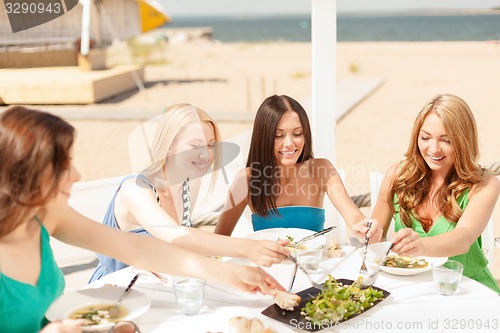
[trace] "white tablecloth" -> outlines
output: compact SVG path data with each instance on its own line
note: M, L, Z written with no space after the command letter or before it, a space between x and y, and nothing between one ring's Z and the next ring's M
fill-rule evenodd
M463 277L456 294L452 296L438 296L432 280L432 271L410 276L396 276L381 272L375 285L391 293L389 297L364 313L337 326L325 328L322 332L359 332L363 331L406 332L469 332L473 331L496 332L500 331L500 296L485 286L467 277ZM228 319L235 316L243 316L260 319L267 327L271 327L280 333L303 331L298 325L287 325L260 314L263 310L273 303L271 296L253 295L222 285L207 284L203 306L199 314L192 316L184 316L177 307L174 294L171 286L158 283L150 279L139 279L134 288L148 295L152 301L151 308L143 315L135 320L143 333L159 332L228 332ZM355 253L339 264L341 259L329 259L323 261L319 270L313 277L318 280L333 269L332 275L336 278L356 279L362 259ZM126 286L135 273L133 268L125 268L89 285L89 287L98 287L106 283ZM290 282L293 266L288 262L272 266L269 270L286 288ZM311 287L306 277L299 269L293 288L294 293ZM235 262L246 263L243 259L231 259ZM347 256L350 250L342 255Z

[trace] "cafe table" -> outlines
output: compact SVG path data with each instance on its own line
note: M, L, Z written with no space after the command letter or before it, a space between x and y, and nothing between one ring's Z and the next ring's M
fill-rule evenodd
M399 276L381 272L374 286L390 292L388 297L365 312L340 324L321 327L321 332L370 332L375 331L392 332L500 332L500 296L485 286L467 277L463 276L455 295L449 296L438 295L432 279L432 272L428 271L417 275ZM171 284L163 284L149 276L139 279L134 288L151 298L151 306L148 311L134 320L143 333L183 332L229 332L228 324L230 317L241 316L249 318L258 318L266 327L270 327L279 333L296 332L305 332L307 327L297 322L285 324L260 313L274 302L272 297L265 295L252 295L224 285L207 283L203 305L199 313L192 316L186 316L181 313L177 305ZM358 250L345 246L341 258L328 258L324 255L318 272L312 275L314 280L321 281L329 274L338 279L356 279L361 263L361 257ZM92 283L86 288L95 288L107 284L126 286L138 270L129 266ZM287 289L291 281L294 266L288 261L265 269L271 274ZM311 287L305 274L299 270L293 284L292 292L298 292ZM223 260L239 264L252 264L245 259L224 258Z

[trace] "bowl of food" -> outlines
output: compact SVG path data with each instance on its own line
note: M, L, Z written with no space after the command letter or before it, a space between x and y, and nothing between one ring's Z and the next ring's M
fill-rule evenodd
M148 310L151 304L150 300L145 294L133 289L126 296L120 306L119 316L109 316L109 309L114 306L126 288L107 285L100 288L85 289L69 293L63 295L54 302L45 314L46 318L50 321L69 319L83 319L82 331L87 332L104 331L109 330L117 321L130 321L138 317Z

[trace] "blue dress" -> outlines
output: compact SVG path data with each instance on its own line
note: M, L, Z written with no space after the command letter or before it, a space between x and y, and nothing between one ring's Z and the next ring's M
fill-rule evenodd
M120 230L114 212L116 196L121 187L126 180L133 178L145 185L152 189L156 197L158 204L159 202L159 198L155 189L152 183L148 181L146 177L141 174L134 174L125 177L120 184L111 201L103 221L103 224ZM96 254L99 261L95 271L90 279L89 283L99 279L108 274L124 268L129 266L128 265L113 258L100 254ZM129 232L151 236L151 234L143 228L137 228L139 229L130 230Z
M286 206L284 207L278 207L279 216L270 209L268 215L264 217L255 213L251 215L254 232L255 231L272 228L298 228L311 230L317 232L324 230L325 214L325 210L322 208L307 206Z
M62 293L65 285L64 276L54 259L52 250L50 246L50 237L48 232L41 223L41 268L39 277L36 285L32 285L15 280L0 272L0 332L32 333L37 332L46 324L45 314L50 306Z

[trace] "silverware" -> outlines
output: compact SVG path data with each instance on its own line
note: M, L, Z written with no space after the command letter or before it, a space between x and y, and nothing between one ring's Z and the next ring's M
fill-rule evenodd
M312 280L312 279L307 271L299 264L297 260L289 255L288 258L299 268L305 273L313 287L314 287L318 289L323 290L324 288L323 284L318 283Z
M127 295L137 280L140 274L136 274L130 282L129 284L121 295L119 299L115 305L111 308L109 310L109 314L110 318L114 318L119 317L120 313L120 309L119 308L126 295Z
M308 241L319 236L329 232L335 228L335 226L331 226L331 227L325 229L319 232L314 233L314 234L307 236L298 241L296 244L297 245L303 242Z
M289 292L293 291L292 290L295 279L297 273L298 267L298 265L295 265L293 274L290 285L288 289Z
M367 250L369 242L369 238L367 235L370 229L372 224L372 220L370 218L367 223L367 227L368 229L365 235L364 245L363 250L363 259L361 267L360 266L359 276L366 277L368 272L367 267L365 263L366 260Z

